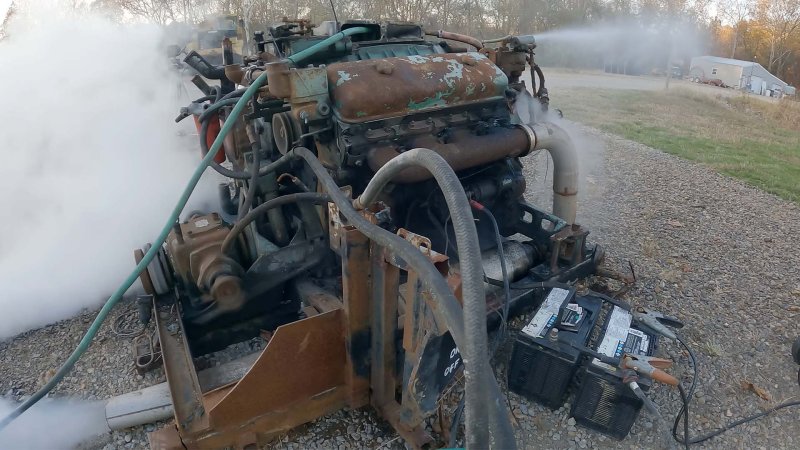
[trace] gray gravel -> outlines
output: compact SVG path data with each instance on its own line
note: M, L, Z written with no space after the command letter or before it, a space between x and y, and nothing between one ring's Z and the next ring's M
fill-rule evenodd
M799 258L795 243L800 241L800 209L795 205L694 164L611 135L584 128L578 142L591 149L585 155L587 178L581 187L579 221L592 230L590 238L606 247L610 266L623 268L630 260L636 267L639 282L625 299L675 315L688 323L683 334L697 354L699 366L698 393L692 409L692 436L702 434L737 418L757 412L768 404L739 386L744 378L764 389L778 402L800 396L789 348L798 330L800 297ZM619 442L575 425L565 408L553 412L510 393L509 401L518 424L518 440L527 448L657 448L671 445L662 426L643 411L626 440ZM46 376L73 349L95 314L89 313L0 342L0 395L17 400L31 394ZM129 341L114 336L105 324L89 353L78 363L73 373L55 390L54 396L71 395L86 399L101 399L157 383L164 379L161 369L139 378L132 369ZM286 434L266 448L404 448L390 427L368 410L339 412ZM706 448L798 448L800 444L800 408L792 408L737 428L707 442ZM146 432L163 424L151 424L124 432L108 433L81 447L91 449L146 448ZM549 183L545 177L545 154L528 157L530 201L549 206ZM657 386L650 392L669 421L681 404L676 390ZM690 374L685 356L674 345L664 344L660 354L677 360L672 373L688 378ZM505 363L496 364L502 380Z

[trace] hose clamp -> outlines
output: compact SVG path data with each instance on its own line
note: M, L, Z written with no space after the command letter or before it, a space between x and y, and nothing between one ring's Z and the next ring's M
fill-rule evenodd
M537 141L536 135L533 129L529 126L525 124L518 124L517 126L523 130L527 136L529 141L528 149L520 156L525 156L535 150Z

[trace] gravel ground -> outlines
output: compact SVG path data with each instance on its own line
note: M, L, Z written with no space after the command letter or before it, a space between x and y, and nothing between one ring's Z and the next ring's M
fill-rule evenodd
M795 367L788 352L792 341L800 333L797 324L800 313L800 254L794 250L800 239L800 210L797 206L692 163L613 136L582 128L577 142L588 149L583 159L587 176L581 188L579 221L592 231L590 238L606 247L610 266L623 268L630 260L636 268L638 283L625 299L681 318L687 325L682 334L698 356L698 391L691 413L691 435L696 436L772 404L740 386L745 379L766 390L775 403L800 396ZM509 400L518 424L518 440L527 448L657 448L672 445L657 421L643 411L626 440L617 441L576 426L565 408L553 412L510 393ZM95 314L88 312L78 317L20 335L0 344L0 395L16 400L32 393L47 375L73 349ZM132 370L129 342L114 335L106 324L88 353L55 392L56 396L70 395L90 400L106 398L163 381L161 369L140 377ZM389 426L368 411L342 411L290 432L267 448L404 448ZM791 408L735 429L704 443L706 448L800 448L800 408ZM151 424L131 430L104 434L81 449L146 448L146 432L162 424ZM547 174L552 172L543 154L528 158L530 200L549 205ZM669 422L681 404L676 390L657 386L650 393ZM660 354L677 360L672 373L687 379L691 375L685 355L673 344L663 344ZM505 364L496 365L503 379Z

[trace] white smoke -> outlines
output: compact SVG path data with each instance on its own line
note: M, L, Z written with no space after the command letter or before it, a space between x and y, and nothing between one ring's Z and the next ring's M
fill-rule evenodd
M45 399L35 405L0 432L0 448L7 449L50 450L56 448L64 449L73 448L90 438L106 433L108 429L105 419L105 411L103 402L85 402ZM0 417L4 417L13 410L14 406L0 399Z
M31 20L16 16L0 45L0 182L0 283L0 339L71 316L86 307L98 307L134 267L132 251L155 238L199 160L196 132L190 118L177 126L173 120L180 106L189 102L177 76L170 71L159 28L150 25L123 26L95 17L29 7ZM213 207L215 177L207 173L185 210Z

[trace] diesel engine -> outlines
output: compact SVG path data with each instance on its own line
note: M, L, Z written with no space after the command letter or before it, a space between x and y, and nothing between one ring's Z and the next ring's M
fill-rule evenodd
M465 321L477 285L486 297L484 316L491 329L538 301L548 283L571 281L595 273L604 255L599 247L586 244L587 231L576 223L577 157L572 142L562 129L547 120L551 113L545 79L534 58L535 41L532 36L509 36L488 42L446 31L425 31L417 24L355 21L314 25L297 19L255 33L254 53L236 64L230 41L222 41L224 66L214 66L193 51L184 60L199 74L193 79L204 95L183 109L177 120L193 117L204 158L218 138L225 140L209 164L230 181L220 185L219 210L195 212L174 227L140 279L167 327L178 327L188 359L226 348L230 344L275 333L266 350L280 345L281 329L343 310L344 341L345 385L354 387L359 376L371 381L368 398L397 429L405 429L410 440L422 419L435 409L437 397L461 367L462 335L474 328L453 325L452 311L436 304L435 277L447 280L448 292L464 304ZM526 202L525 157L540 150L549 150L554 164L552 208ZM435 275L420 274L416 258L362 230L368 226L409 242L438 270ZM177 410L178 428L185 441L211 439L211 434L194 434L189 424L204 414ZM479 272L468 272L467 257L479 259ZM465 227L475 227L475 242L465 243ZM198 403L200 410L222 409L222 403ZM364 403L352 392L345 403L352 407ZM466 197L469 207L454 211L455 200ZM467 393L472 377L485 375L467 370ZM463 255L467 244L478 250L476 255ZM360 218L344 213L352 207ZM139 260L150 249L137 250ZM398 318L374 322L383 315ZM393 381L376 386L376 379Z

